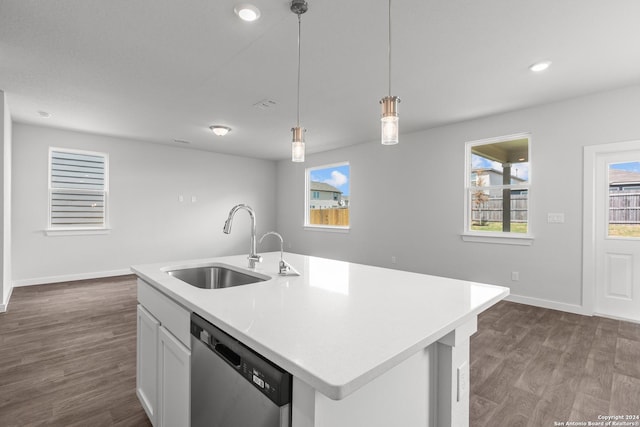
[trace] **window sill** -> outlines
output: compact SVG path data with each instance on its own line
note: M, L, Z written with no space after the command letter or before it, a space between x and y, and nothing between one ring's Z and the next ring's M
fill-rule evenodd
M304 225L304 229L310 231L332 232L337 233L349 233L350 227L340 226L331 226L309 225Z
M530 235L517 235L511 234L507 235L497 234L479 234L463 233L461 236L463 241L480 243L501 244L509 245L530 246L533 244L534 237Z
M87 229L89 228L70 228L68 229L48 229L44 230L45 235L50 236L62 236L85 235L105 235L111 233L111 229L103 228Z

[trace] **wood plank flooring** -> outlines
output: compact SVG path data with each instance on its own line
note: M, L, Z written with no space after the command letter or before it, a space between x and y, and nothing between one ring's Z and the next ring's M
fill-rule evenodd
M134 275L115 278L14 288L7 313L0 314L0 427L14 426L151 426L135 394L136 355L136 283Z
M8 312L0 315L0 426L151 426L135 395L136 307L136 284L133 275L116 278L14 288ZM597 317L587 317L508 302L501 302L479 316L478 331L471 339L471 427L517 426L544 427L567 421L598 421L598 415L640 415L640 325Z
M481 314L478 323L478 331L471 339L471 370L470 427L517 426L540 427L561 425L555 423L600 421L598 415L640 415L640 324L636 324L598 317L583 316L503 301Z

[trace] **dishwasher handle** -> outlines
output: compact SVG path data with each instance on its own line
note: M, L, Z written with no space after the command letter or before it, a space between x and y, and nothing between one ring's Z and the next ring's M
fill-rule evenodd
M237 341L225 333L202 319L198 317L191 321L191 334L195 336L198 340L205 344L208 348L238 371L242 364L242 348Z
M226 345L214 338L213 341L213 349L219 356L225 360L231 365L237 369L239 369L241 365L241 356Z

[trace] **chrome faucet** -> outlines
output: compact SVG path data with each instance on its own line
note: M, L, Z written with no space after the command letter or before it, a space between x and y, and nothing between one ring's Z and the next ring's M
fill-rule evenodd
M230 234L232 225L233 218L237 211L242 209L247 211L249 213L251 221L251 229L250 252L248 258L249 262L248 267L253 269L257 263L262 261L262 257L257 254L256 245L256 221L255 214L253 210L250 206L243 204L238 204L232 208L224 225L223 232L226 234Z
M280 252L279 273L281 275L286 275L291 271L291 266L284 260L283 255L283 251L284 241L281 235L275 231L271 231L266 233L260 238L259 243L261 243L264 238L269 235L273 235L279 238L280 242Z

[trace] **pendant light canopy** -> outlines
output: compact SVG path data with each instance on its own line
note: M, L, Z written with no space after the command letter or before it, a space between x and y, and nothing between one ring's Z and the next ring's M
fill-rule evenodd
M389 6L388 17L389 21L388 28L388 84L389 94L379 101L382 106L381 129L381 143L384 145L393 145L399 143L399 127L398 104L400 102L400 98L391 95L391 0L388 1Z
M293 134L292 143L292 162L304 162L305 158L305 141L304 134L306 130L300 126L300 94L301 44L301 15L308 10L308 5L306 0L292 0L290 6L291 11L298 16L298 69L297 92L297 126L291 129Z

